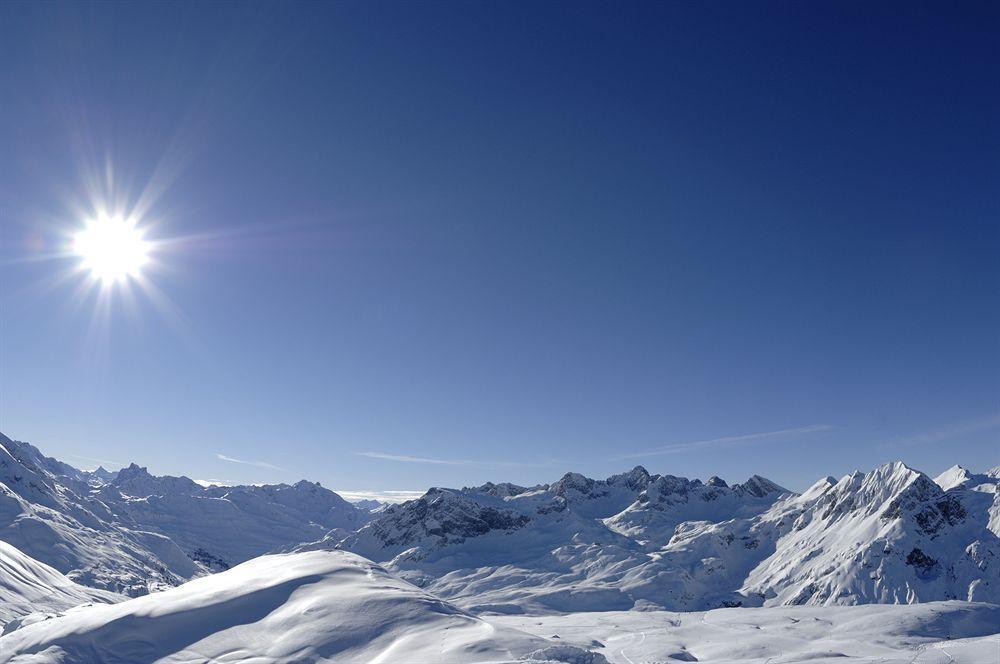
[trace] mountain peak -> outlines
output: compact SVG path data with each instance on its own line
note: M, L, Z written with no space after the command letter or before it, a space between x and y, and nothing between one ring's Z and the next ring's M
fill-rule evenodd
M738 484L733 487L737 492L746 493L761 498L775 492L780 493L789 493L788 490L768 479L755 474L742 484Z
M151 477L147 467L140 466L133 461L129 466L122 468L119 472L117 480L119 482L138 477Z
M956 464L939 475L934 478L934 482L944 490L946 491L961 485L974 477L969 471L960 465Z
M633 469L625 473L611 476L606 480L607 484L623 484L629 488L637 491L641 491L649 484L651 477L648 471L642 465L636 465Z

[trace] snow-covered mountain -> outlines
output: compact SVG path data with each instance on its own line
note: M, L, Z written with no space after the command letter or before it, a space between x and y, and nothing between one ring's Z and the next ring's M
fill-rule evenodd
M45 457L31 445L13 441L0 434L0 538L34 559L52 567L83 585L129 594L141 594L153 589L175 585L203 570L168 538L146 530L120 527L112 510L108 505L91 495L95 488L91 482L96 479L54 459Z
M556 483L530 488L500 483L459 490L433 489L420 499L386 509L377 519L343 539L328 537L301 549L338 547L379 561L430 591L470 608L500 612L598 610L659 607L674 610L698 610L720 606L889 603L956 599L1000 602L1000 544L996 532L998 474L946 474L944 489L925 475L898 462L836 480L824 477L800 497L759 476L731 487L717 477L704 482L669 476L652 476L641 468L600 481L569 473Z
M715 476L705 481L650 473L641 467L600 481L570 472L554 483L528 487L499 482L463 489L432 488L419 499L368 512L313 482L263 486L203 486L185 477L157 477L135 464L115 473L82 471L43 455L33 446L0 436L0 539L79 584L134 595L165 588L272 552L343 549L374 560L409 581L470 611L497 613L624 610L629 609L705 610L723 606L813 605L922 602L940 600L1000 601L1000 468L979 474L954 466L935 480L898 462L836 480L825 477L799 496L758 475L732 486Z
M663 605L661 590L671 581L658 573L664 570L656 552L667 531L690 518L718 521L760 513L789 492L759 476L731 487L716 478L709 482L651 474L638 466L629 472L598 481L571 472L552 484L529 488L504 483L457 490L433 489L418 500L385 509L374 521L337 543L330 537L301 549L339 547L384 563L411 581L461 605L481 612L602 610ZM699 598L711 606L729 599L730 592L723 598Z
M76 606L92 602L105 603L120 601L125 598L116 594L79 585L49 566L34 560L6 542L0 541L0 625L9 628L20 626L24 621L15 620L30 614L52 614Z
M370 519L369 513L354 506L332 491L304 480L292 485L234 486L230 487L214 486L204 487L185 477L154 477L144 468L133 464L119 472L116 478L97 492L99 499L111 507L120 522L130 527L146 529L167 536L193 559L216 570L228 567L280 548L319 537L333 529L356 530Z
M0 662L30 662L34 664L170 662L266 662L270 664L313 662L525 662L557 661L601 664L605 657L507 627L496 626L416 588L363 558L344 552L322 551L259 557L227 571L187 583L180 587L116 604L75 611L61 617L24 626L0 638Z
M80 584L135 596L174 585L203 574L224 569L264 553L321 537L333 529L354 530L371 518L368 512L355 507L330 490L306 481L290 485L203 487L186 477L157 477L135 464L115 473L100 470L88 473L46 456L29 444L14 441L0 434L0 538L34 559L51 566Z

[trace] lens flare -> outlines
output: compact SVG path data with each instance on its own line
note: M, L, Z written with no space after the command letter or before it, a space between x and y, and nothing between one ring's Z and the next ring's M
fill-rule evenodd
M125 281L140 276L142 267L148 262L150 245L143 237L142 231L136 227L135 222L120 217L102 216L91 220L73 237L73 251L82 260L82 267L88 270L93 277L106 284Z

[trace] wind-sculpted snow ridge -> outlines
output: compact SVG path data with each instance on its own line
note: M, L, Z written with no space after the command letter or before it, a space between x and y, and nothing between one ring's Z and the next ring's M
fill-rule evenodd
M731 487L717 477L703 482L665 475L650 475L641 468L600 481L569 473L556 483L532 488L493 484L459 490L433 489L420 499L386 509L381 516L347 538L329 537L302 549L338 547L372 558L435 593L476 611L501 613L641 609L699 610L723 606L826 605L916 602L938 600L1000 601L1000 545L996 533L998 473L947 475L947 491L925 475L898 462L836 480L825 477L800 497L759 476Z
M6 542L0 541L0 626L9 629L32 620L43 619L54 613L79 605L92 602L107 603L123 600L122 596L79 585L49 566L34 560ZM29 614L35 614L30 618L23 618Z
M134 596L169 587L208 572L221 570L270 551L319 538L332 529L354 530L372 518L368 512L355 508L333 492L311 482L263 486L203 487L185 477L156 477L134 464L114 474L102 470L86 472L45 456L30 444L13 441L0 434L0 539L10 543L29 556L60 571L78 583Z
M530 662L607 663L602 655L487 622L398 579L378 565L350 553L335 551L312 552L263 556L221 573L195 580L176 588L113 605L87 607L44 622L29 624L0 638L0 663L35 664L100 664L239 662L262 664L303 664L325 662L410 662L419 663Z

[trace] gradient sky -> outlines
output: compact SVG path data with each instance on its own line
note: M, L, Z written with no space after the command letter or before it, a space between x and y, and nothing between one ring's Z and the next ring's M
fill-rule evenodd
M0 4L0 430L82 468L139 461L153 472L238 482L317 480L334 489L410 490L494 481L551 482L569 469L603 477L641 463L654 472L738 480L757 472L798 490L820 477L899 459L933 474L957 462L977 470L1000 463L1000 52L1000 5L994 2L477 3L451 2ZM74 257L55 257L91 209L111 201L139 207L157 249L147 288L113 293L110 304L81 291Z

